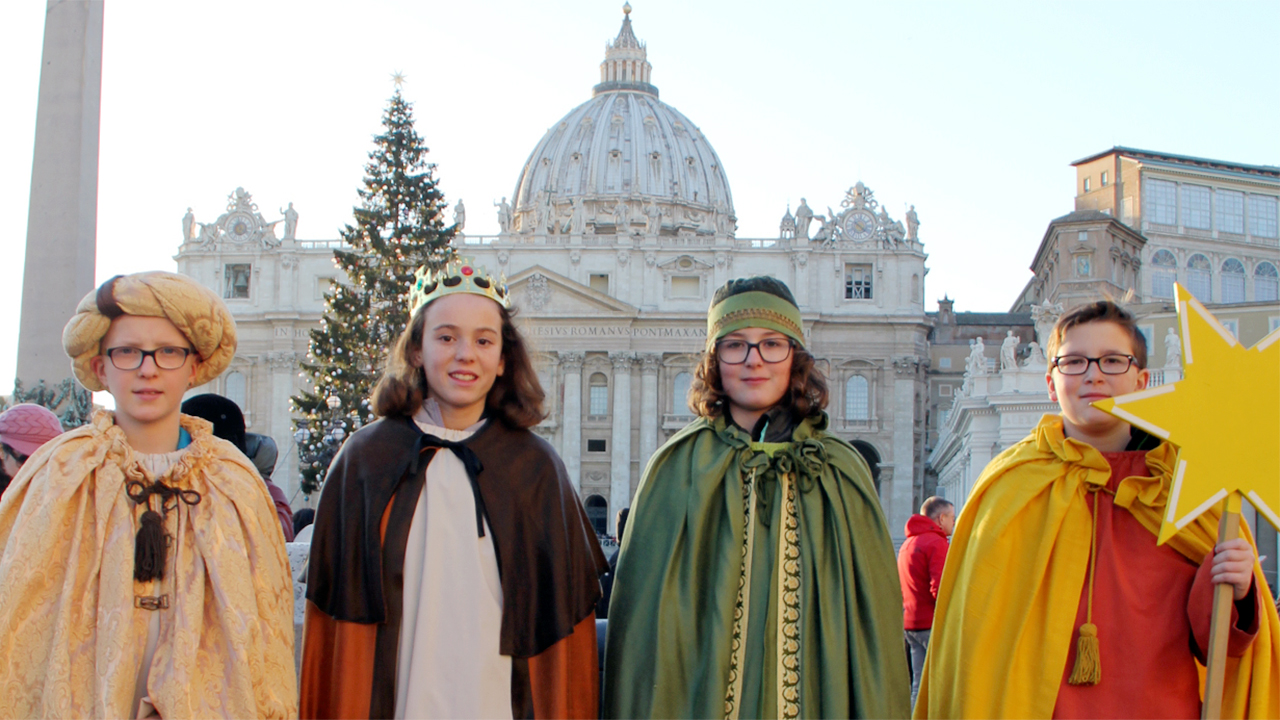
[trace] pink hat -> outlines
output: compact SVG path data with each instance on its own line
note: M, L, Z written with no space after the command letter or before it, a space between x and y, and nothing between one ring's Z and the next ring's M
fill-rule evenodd
M63 428L57 416L45 407L35 404L23 403L12 407L0 414L0 441L18 453L29 456L45 443L63 433Z

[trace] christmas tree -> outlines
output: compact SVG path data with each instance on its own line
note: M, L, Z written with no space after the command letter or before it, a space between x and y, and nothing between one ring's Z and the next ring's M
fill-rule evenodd
M346 283L335 283L325 295L325 310L318 329L311 331L310 354L301 367L312 388L293 397L303 493L309 495L321 487L331 459L348 434L373 419L369 399L389 349L409 320L408 297L415 270L424 265L440 267L453 255L451 241L456 228L443 224L444 198L434 174L435 166L424 161L428 150L414 128L412 105L403 99L398 85L382 118L383 132L376 137L359 194L361 204L354 208L354 223L340 232L346 248L334 250L335 264L346 272Z

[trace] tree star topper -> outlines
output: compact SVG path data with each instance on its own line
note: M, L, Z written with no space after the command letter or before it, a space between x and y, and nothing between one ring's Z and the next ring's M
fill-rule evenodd
M1177 309L1182 332L1183 380L1093 403L1098 408L1179 446L1180 450L1166 512L1157 541L1162 545L1190 522L1233 492L1241 492L1270 523L1280 529L1280 327L1246 350L1214 316L1181 285L1176 285Z

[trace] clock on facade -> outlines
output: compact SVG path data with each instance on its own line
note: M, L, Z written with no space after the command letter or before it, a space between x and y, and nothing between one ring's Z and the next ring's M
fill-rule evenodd
M241 213L233 213L227 220L225 226L227 235L230 240L241 242L249 240L254 232L257 224L252 216Z
M844 232L846 236L856 240L864 240L869 238L874 234L876 227L876 219L873 214L865 210L856 210L846 216L843 223Z

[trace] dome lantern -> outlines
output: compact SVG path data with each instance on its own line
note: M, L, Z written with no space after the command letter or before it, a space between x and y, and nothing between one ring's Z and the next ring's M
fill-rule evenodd
M605 59L600 65L601 81L594 88L594 97L606 92L623 91L642 92L658 96L658 89L650 83L652 66L647 60L646 46L638 40L633 32L629 16L631 8L628 2L623 8L624 19L617 37L606 45Z

